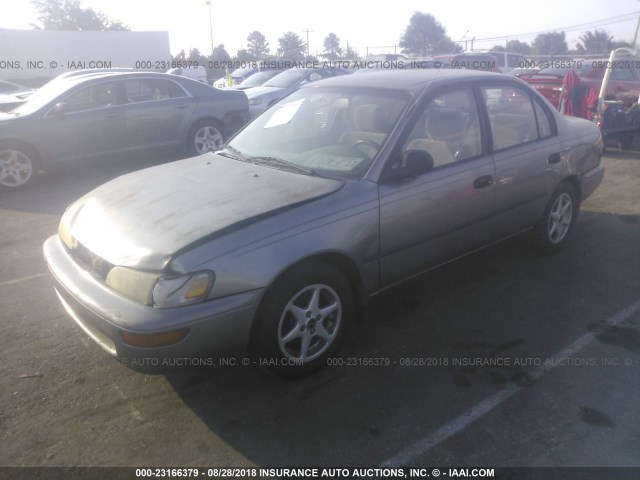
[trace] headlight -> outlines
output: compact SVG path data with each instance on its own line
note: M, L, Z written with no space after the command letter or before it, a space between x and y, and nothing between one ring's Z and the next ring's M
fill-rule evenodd
M209 293L214 283L214 276L212 272L197 272L199 273L188 274L178 277L172 278L160 277L154 287L152 292L153 306L159 308L165 308L193 304L203 301Z
M214 282L214 273L207 271L186 274L178 277L163 277L156 274L138 271L134 269L119 266L111 269L106 278L106 284L123 295L140 303L160 308L165 308L193 304L203 301L210 292Z
M70 250L74 249L77 245L77 240L73 236L71 232L70 224L75 212L75 206L72 206L67 209L63 215L60 221L58 229L58 234L61 240Z
M251 105L258 105L262 103L262 98L252 98L254 99L249 99L248 104Z
M152 291L158 279L158 275L139 271L126 267L116 266L109 271L105 280L106 284L118 292L137 302L147 305L152 305Z

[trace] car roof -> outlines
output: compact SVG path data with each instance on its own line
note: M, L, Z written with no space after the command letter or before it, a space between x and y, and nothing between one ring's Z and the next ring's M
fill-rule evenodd
M105 71L107 72L99 72L88 74L78 75L74 77L70 77L66 79L66 83L72 83L77 84L93 80L107 78L151 78L170 79L179 81L188 80L192 80L187 77L165 73L159 72L135 72L131 71L123 72Z
M509 77L501 73L497 73L462 69L399 69L397 70L375 70L363 75L345 75L317 81L304 86L301 88L312 88L321 86L367 88L381 88L414 92L423 90L429 83L447 83L453 80L471 81L476 80L486 80L513 81L516 77Z

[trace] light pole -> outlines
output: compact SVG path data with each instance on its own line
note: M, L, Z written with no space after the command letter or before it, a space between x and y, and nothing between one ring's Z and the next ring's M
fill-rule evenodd
M212 60L213 58L214 51L213 34L212 23L211 6L211 2L210 0L206 0L206 2L205 2L208 7L209 15L210 33L210 37L212 52Z
M307 57L311 56L310 55L309 44L309 33L313 33L314 32L307 29L307 30L303 31L306 32L307 44Z

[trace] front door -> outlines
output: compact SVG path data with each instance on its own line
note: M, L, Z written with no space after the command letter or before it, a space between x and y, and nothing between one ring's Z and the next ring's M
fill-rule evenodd
M433 158L434 168L429 172L414 178L386 182L380 185L380 238L381 246L380 269L382 284L387 285L455 258L482 244L488 243L493 239L492 224L495 208L495 170L493 160L483 145L478 109L472 88L445 91L433 98L418 112L406 139L401 142L402 155L411 150L424 150Z

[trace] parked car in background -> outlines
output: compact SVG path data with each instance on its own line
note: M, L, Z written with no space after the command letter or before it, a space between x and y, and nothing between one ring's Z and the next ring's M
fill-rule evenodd
M488 54L494 57L497 61L498 69L504 73L509 73L514 69L527 67L532 63L524 56L520 54L512 52L488 50L475 50L468 53L479 53Z
M0 115L0 186L9 189L19 188L28 184L39 169L46 170L73 160L88 160L94 157L111 157L150 149L164 149L187 150L195 155L218 149L225 140L245 123L248 107L246 96L238 91L219 91L189 78L159 73L135 73L131 72L82 75L60 81L51 82L33 94L30 100L9 113Z
M510 75L514 75L515 76L520 77L524 74L531 74L539 72L541 69L537 67L528 67L524 68L516 68L508 72Z
M207 84L208 82L206 69L202 66L195 66L191 67L179 67L170 69L165 73L180 76L182 76Z
M228 79L226 76L217 79L212 82L212 87L220 89L229 87L228 86Z
M579 77L580 85L586 89L594 88L599 93L609 59L587 59L578 61L556 61L557 65L542 69L535 73L519 75L521 79L525 81L551 102L554 107L558 107L564 78L569 70L573 69ZM627 108L637 102L640 95L640 61L633 59L621 59L613 64L612 72L605 95L606 100L620 100Z
M7 94L12 94L29 93L34 92L32 88L21 85L8 81L4 80L0 80L0 94L4 95Z
M60 221L59 233L45 241L44 254L60 300L72 317L104 350L129 366L158 365L171 358L210 359L212 355L243 354L247 349L260 359L259 363L283 375L303 375L323 366L337 351L353 319L372 295L400 282L523 231L531 231L538 248L549 253L566 245L582 202L597 188L603 176L601 134L593 122L561 115L527 85L513 76L474 71L418 69L340 76L304 85L249 124L219 151L125 175L93 190L70 206Z
M35 90L31 88L11 82L3 80L0 80L0 111L8 111L25 102L28 98Z
M249 88L257 87L263 85L267 81L282 72L282 70L264 70L257 72L247 78L240 83L231 87L240 90L245 90Z
M436 55L431 58L436 61L440 62L441 66L448 65L444 68L477 70L500 73L501 71L499 67L497 59L493 55L482 53L460 53L458 54Z
M255 87L245 90L247 96L249 101L249 112L250 118L254 118L276 102L289 94L302 85L323 79L347 74L352 72L351 71L339 68L323 67L317 68L291 68L280 73L264 83L259 87Z
M245 80L249 78L256 73L260 71L258 67L245 67L236 69L229 73L228 76L223 77L213 82L213 86L216 88L226 88L235 86L241 84Z

